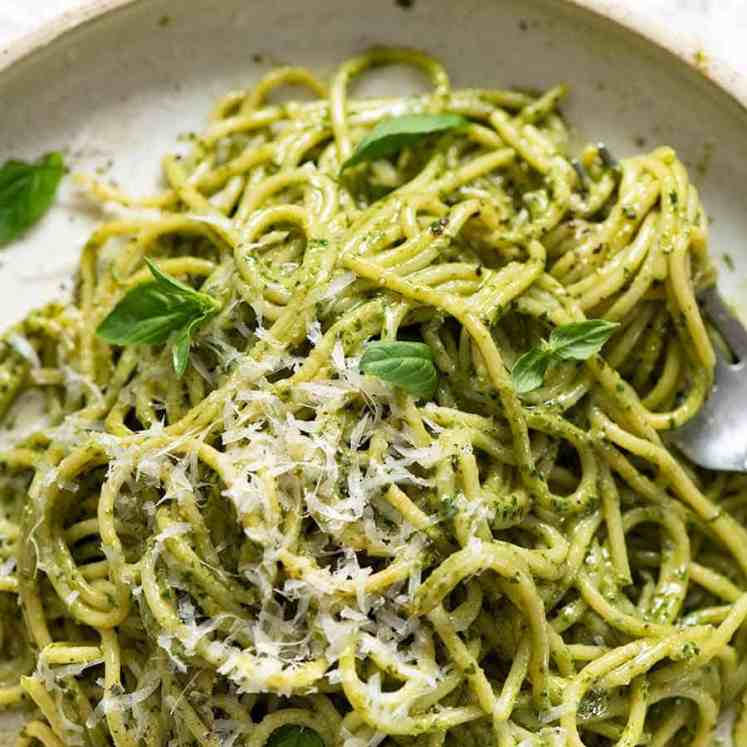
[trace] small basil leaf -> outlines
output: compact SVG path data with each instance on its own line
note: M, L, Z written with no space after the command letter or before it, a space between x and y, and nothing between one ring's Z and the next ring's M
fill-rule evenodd
M191 334L192 324L184 327L176 336L172 344L172 360L175 372L180 379L186 371L189 361L189 354L191 343Z
M149 259L145 257L145 261L156 281L161 287L166 292L177 298L181 298L185 304L190 303L196 307L202 309L203 313L209 316L217 312L220 308L220 303L210 295L196 290L164 272L158 268L158 266Z
M191 304L195 309L200 309L206 318L220 310L220 304L212 297L195 289L160 270L157 265L146 257L145 261L151 273L164 292L168 293L176 299L180 298L185 305Z
M111 344L127 345L132 344L153 344L173 340L172 359L177 376L181 377L187 369L192 335L196 329L219 310L220 304L211 296L197 291L160 270L154 263L146 259L154 280L131 289L97 328L97 334Z
M522 394L527 393L541 386L544 381L544 376L552 360L552 354L541 347L536 347L523 354L516 362L511 371L512 382L517 393Z
M433 360L433 356L429 346L423 343L402 341L388 342L381 341L369 343L361 359L359 368L362 373L374 375L390 384L398 386L417 398L428 399L433 398L438 382L438 375Z
M405 115L384 120L377 124L369 134L360 142L352 156L342 165L341 172L362 162L375 160L392 154L409 145L413 144L426 135L466 126L469 122L464 117L451 113L443 114L417 114Z
M325 747L325 742L316 731L308 727L292 724L286 724L273 731L266 743L266 747Z
M433 355L429 346L425 343L412 341L398 341L373 341L368 344L361 360L361 366L366 361L379 361L394 358L409 357L422 359L428 361L433 361Z
M555 356L564 360L585 360L599 352L615 330L619 327L618 323L601 319L597 319L563 325L553 330L548 341L549 347Z
M12 160L7 161L0 169L0 244L6 243L18 237L40 219L52 204L60 181L64 173L64 165L62 155L56 152L47 154L34 163Z
M180 296L166 292L157 282L153 281L136 286L128 291L122 299L97 328L97 335L112 344L124 345L135 344L152 344L165 342L171 334L189 323L191 319L203 312L200 306Z
M193 335L199 326L209 318L210 314L206 314L193 320L179 331L175 337L172 346L172 360L176 374L180 379L186 371L189 361L189 354Z
M146 257L145 261L156 282L166 290L171 292L188 296L196 296L201 295L190 286L163 272L153 261Z

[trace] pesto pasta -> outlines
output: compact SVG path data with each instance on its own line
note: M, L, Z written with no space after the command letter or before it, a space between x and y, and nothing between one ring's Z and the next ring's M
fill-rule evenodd
M489 89L453 90L440 62L410 49L376 49L343 63L327 85L304 68L282 68L219 101L205 130L163 163L165 190L139 199L97 180L83 180L91 196L120 206L122 217L102 224L83 247L74 299L42 308L7 333L1 342L0 704L29 716L16 745L263 747L538 747L712 745L719 715L736 703L735 745L747 744L747 494L747 477L698 469L667 447L666 433L697 413L712 385L715 351L695 295L716 281L708 256L707 219L687 172L670 147L616 162L603 146L587 146L573 159L559 105L564 87L541 94ZM373 66L410 64L431 78L432 91L407 97L353 98L350 85ZM515 386L514 364L533 349L543 351L541 370ZM565 349L568 329L591 330L585 320L600 320L592 345ZM291 84L312 94L273 104L273 92ZM134 336L125 325L153 322L159 304L169 311Z

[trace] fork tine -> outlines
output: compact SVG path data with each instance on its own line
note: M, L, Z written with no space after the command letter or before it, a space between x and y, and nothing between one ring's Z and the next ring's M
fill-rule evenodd
M742 361L747 355L747 331L741 322L729 308L720 295L717 289L714 285L698 295L703 311L723 337L733 352L738 361Z

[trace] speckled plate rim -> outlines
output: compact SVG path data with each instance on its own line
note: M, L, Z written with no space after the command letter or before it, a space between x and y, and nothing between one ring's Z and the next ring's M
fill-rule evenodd
M747 112L747 73L741 72L720 58L716 50L706 47L691 33L673 29L659 20L649 17L637 7L615 0L548 0L558 5L569 5L616 24L662 50L694 70L705 80L734 101L738 106ZM105 15L147 0L89 0L77 7L63 13L44 23L36 30L21 37L0 49L0 75L17 63L28 58L66 34Z

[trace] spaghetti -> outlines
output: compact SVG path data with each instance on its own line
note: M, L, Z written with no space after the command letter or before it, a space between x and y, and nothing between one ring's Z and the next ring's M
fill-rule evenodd
M562 87L540 95L485 89L454 90L438 61L411 50L377 49L342 64L328 87L305 69L284 68L221 100L186 155L164 158L165 192L138 200L100 182L87 183L95 197L133 210L97 229L82 251L75 300L36 311L4 338L1 354L3 433L0 539L0 704L31 709L17 746L273 745L291 726L331 747L389 746L710 745L720 711L743 698L747 681L747 477L699 470L668 449L661 435L696 414L712 384L714 351L695 293L715 281L707 251L707 219L683 166L669 147L615 163L604 148L589 146L573 161L558 108ZM168 345L107 346L95 329L127 291L148 279L143 259L220 301L220 310L196 332L185 377L174 376ZM537 390L518 396L508 373L516 360L552 328L589 317L620 323L602 355L555 365ZM367 343L374 339L425 341L440 375L434 400L420 401L357 368ZM432 134L390 156L339 171L366 134L388 117L451 112L470 121L464 128ZM373 66L411 64L431 78L434 91L410 98L355 99L348 96L350 82ZM306 88L314 99L272 104L272 92L289 84ZM734 744L747 744L747 717L739 713Z

